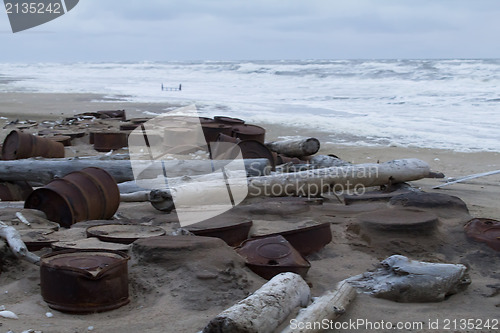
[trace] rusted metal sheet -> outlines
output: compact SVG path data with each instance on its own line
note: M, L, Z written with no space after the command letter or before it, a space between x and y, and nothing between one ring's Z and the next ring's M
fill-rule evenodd
M305 277L311 265L282 235L246 240L235 250L247 260L246 265L253 271L260 276L266 279L270 279L276 275L283 272L293 272Z
M44 212L49 220L57 222L64 227L69 227L74 223L79 221L101 219L108 219L112 217L118 208L120 199L119 191L116 183L112 176L102 169L91 167L75 172L73 172L60 179L56 179L45 186L37 189L31 193L25 202L25 208L30 208L40 210Z
M298 252L304 256L317 252L323 248L332 241L332 234L329 222L325 223L304 227L266 235L254 237L255 239L272 236L280 235L284 237Z
M64 147L61 143L52 141L48 139L30 134L21 132L16 130L13 130L8 134L3 143L2 150L2 160L11 160L22 159L32 157L37 157L60 158L64 157Z
M232 125L232 136L237 137L242 140L255 140L264 143L266 130L260 126L247 124Z
M253 223L253 222L249 220L241 221L234 223L229 222L225 225L220 225L221 223L212 222L220 218L216 217L206 221L188 226L186 229L192 233L198 236L214 237L219 238L223 240L230 246L234 247L239 245L248 238L248 235Z
M87 237L95 237L102 241L123 244L130 244L139 239L140 239L165 235L166 231L159 227L139 225L137 224L109 224L105 225L92 226L86 229Z
M119 149L128 146L127 133L122 131L118 132L105 131L101 132L93 132L93 139L94 149L100 152L107 152L113 150Z
M56 252L43 256L40 263L40 279L41 295L51 308L64 312L77 313L88 313L112 310L129 303L128 282L128 271L127 262L130 258L125 254L117 251L71 250L65 250Z
M465 232L468 237L476 241L485 243L487 245L491 248L497 251L500 251L500 221L484 218L475 218L467 222L467 223L464 227Z

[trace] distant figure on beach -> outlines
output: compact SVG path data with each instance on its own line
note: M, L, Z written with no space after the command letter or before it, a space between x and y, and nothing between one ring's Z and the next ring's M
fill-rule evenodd
M180 83L179 85L179 91L183 90L182 89L182 85Z

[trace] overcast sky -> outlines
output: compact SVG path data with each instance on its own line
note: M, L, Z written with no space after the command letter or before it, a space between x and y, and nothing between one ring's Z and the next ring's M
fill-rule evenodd
M41 26L12 34L5 10L0 10L0 62L23 61L31 62L46 61L124 61L298 59L431 58L500 58L500 1L496 0L242 0L152 0L138 1L116 0L80 0L79 4L67 14Z

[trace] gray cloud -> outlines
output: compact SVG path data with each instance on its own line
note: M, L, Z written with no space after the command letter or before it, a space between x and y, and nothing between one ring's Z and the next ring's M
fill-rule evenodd
M17 34L0 34L3 52L0 61L86 61L238 59L355 58L454 58L499 57L500 47L494 42L500 27L500 1L490 0L376 0L246 0L151 0L145 1L99 0L81 0L77 7L64 16L45 25ZM0 30L9 29L5 12L0 14ZM45 31L53 33L40 34Z

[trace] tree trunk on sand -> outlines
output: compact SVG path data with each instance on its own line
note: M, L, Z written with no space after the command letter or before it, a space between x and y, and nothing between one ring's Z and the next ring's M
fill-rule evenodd
M311 138L295 139L291 139L279 141L270 142L266 142L266 146L271 150L277 153L285 155L291 157L296 157L300 158L306 156L312 155L318 152L320 148L320 143L318 139L310 137Z
M0 237L6 240L13 253L16 257L27 261L34 264L38 264L41 258L33 253L29 252L26 246L22 240L20 235L15 228L7 225L4 222L0 221Z
M297 274L288 272L279 274L265 284L258 290L250 296L224 311L211 320L207 326L203 329L203 333L271 333L283 322L296 307L308 305L310 295L310 290L306 282Z
M0 179L6 181L11 181L24 180L36 185L42 185L47 184L52 180L56 178L61 178L71 172L78 171L88 167L97 167L105 170L112 175L117 182L121 182L130 181L135 179L130 160L105 160L85 158L74 158L72 159L27 159L11 161L0 161ZM189 176L209 172L213 169L219 169L232 161L218 160L167 160L163 162L167 168L179 170ZM264 175L269 175L271 168L267 159L247 159L243 160L247 174L251 176ZM141 175L142 178L154 178L159 175L163 176L163 169L160 162L151 165L151 161L134 161L134 163L144 163L145 169Z
M291 324L280 333L314 333L324 331L319 327L315 327L315 323L322 323L324 319L331 320L335 320L345 312L348 306L357 294L356 289L349 284L346 280L342 280L338 285L336 290L325 294L319 297L314 299L313 303L306 308L300 311L297 317L291 321ZM302 329L297 328L299 323L305 327Z
M346 191L347 189L362 190L366 187L385 185L391 183L400 183L425 178L430 172L429 164L417 159L402 159L379 164L363 164L303 171L300 172L257 177L243 178L231 177L231 171L224 177L230 180L230 188L233 193L248 192L248 196L254 197L261 196L319 196L326 192L335 191ZM196 177L184 177L168 179L168 188L158 189L165 192L165 198L173 197L176 201L176 208L182 207L182 203L208 206L213 205L220 205L220 198L227 196L228 187L220 181L214 181L211 175Z

